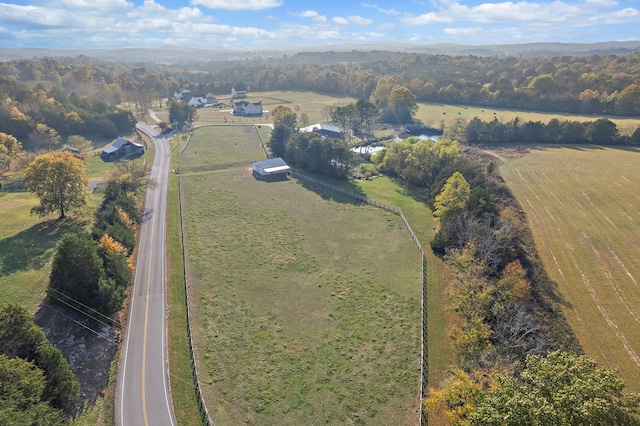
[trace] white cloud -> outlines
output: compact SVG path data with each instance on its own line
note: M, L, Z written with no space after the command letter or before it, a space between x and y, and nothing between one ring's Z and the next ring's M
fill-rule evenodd
M533 24L541 22L548 23L562 23L566 25L582 26L586 21L591 20L593 25L610 24L621 22L632 22L638 20L638 10L630 8L616 11L604 10L617 6L617 2L613 0L587 0L583 3L568 3L564 1L556 0L548 3L523 1L516 2L482 3L475 6L470 6L456 2L450 2L443 0L435 4L439 10L419 15L406 14L402 19L403 23L410 26L418 26L441 23L468 22L487 24L506 24L512 22L528 22Z
M624 23L631 23L640 21L640 11L636 9L630 8L626 8L621 10L615 11L608 13L603 13L602 15L595 17L593 24L610 24L612 25ZM632 34L629 34L629 39L637 39L637 33L635 37Z
M358 16L353 15L348 17L349 21L358 25L371 25L374 21Z
M363 18L359 16L349 16L348 18L340 17L335 17L331 20L335 23L341 25L347 25L351 23L359 25L370 25L374 22L372 20Z
M55 10L34 6L25 6L10 4L0 4L3 11L0 15L0 23L9 26L17 25L26 27L27 29L31 28L48 27L63 27L69 21L62 10Z
M165 6L166 0L30 0L31 6L6 3L13 0L0 0L0 24L0 45L15 47L39 46L92 47L104 48L125 46L154 47L167 43L197 47L232 47L277 44L306 44L354 41L367 42L380 40L433 42L450 41L465 43L510 43L540 41L602 41L638 37L636 27L640 20L640 8L626 7L639 0L543 0L479 0L480 4L472 4L463 0L430 0L421 6L413 0L412 13L399 14L395 9L380 7L375 1L380 1L386 7L397 4L378 0L360 3L363 8L373 9L359 15L335 15L340 9L334 8L332 14L325 16L315 10L305 10L295 13L285 9L283 0L194 0L186 7ZM274 9L258 14L263 16L256 20L258 13L238 13L239 20L225 20L222 13L211 12L207 8L223 8L233 11L265 9L270 7ZM296 8L295 2L289 0L286 6ZM416 30L430 24L429 31ZM375 20L375 31L365 31L372 28ZM364 16L376 16L372 20Z
M321 15L317 12L312 10L308 10L294 15L299 16L305 18L310 18L315 22L327 22L327 18L323 15Z
M618 1L614 0L585 0L585 3L589 5L593 5L600 8L607 8L616 7L619 5Z
M453 19L442 15L437 14L433 12L429 12L418 16L406 16L401 20L406 24L412 26L418 26L431 24L438 23L446 23L453 22Z
M401 13L393 8L389 9L385 9L380 7L376 4L368 3L363 3L365 2L359 4L362 6L368 8L375 9L379 12L383 14L392 16L393 15L400 15Z
M319 14L319 13L315 11L311 10L309 10L301 12L297 15L306 18L314 18L320 15Z
M63 5L74 10L87 10L100 11L106 13L124 12L133 10L134 6L132 3L125 0L101 0L97 1L93 0L61 0L57 5ZM145 0L146 4L147 0Z
M259 10L277 7L282 5L283 1L281 0L191 0L191 4L195 6L200 5L212 9L220 9L236 11L239 10Z
M449 35L458 37L461 36L478 36L484 32L482 28L478 27L468 28L469 27L461 28L447 28L443 30L443 33Z

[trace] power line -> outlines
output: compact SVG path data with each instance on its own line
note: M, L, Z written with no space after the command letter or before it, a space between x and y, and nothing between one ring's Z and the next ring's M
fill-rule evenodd
M53 310L59 314L74 322L83 327L112 344L117 345L118 345L118 342L106 336L102 333L100 333L85 325L55 308L49 304L47 304L43 305Z
M111 326L115 327L119 327L118 322L96 310L69 296L49 286L49 290L50 290L63 296L67 299L81 306L105 319L112 324ZM67 302L66 302L59 298L49 294L49 296L82 313L92 319L106 326L110 326L92 315Z

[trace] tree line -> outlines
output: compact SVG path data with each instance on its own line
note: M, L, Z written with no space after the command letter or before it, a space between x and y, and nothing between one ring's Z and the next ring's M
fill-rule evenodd
M0 76L0 115L1 131L16 138L21 144L23 149L30 151L52 150L60 147L62 138L74 135L86 136L97 135L111 138L121 134L128 134L133 131L135 123L132 113L107 104L102 101L79 96L74 93L68 94L56 87L47 90L41 85L29 87L12 79Z
M453 424L638 424L638 395L622 394L624 384L612 371L597 368L594 362L581 356L581 349L558 304L553 285L545 273L521 210L496 172L494 164L471 147L464 150L457 141L442 139L437 141L409 138L388 147L370 158L378 170L399 178L405 183L423 187L438 225L430 247L445 260L454 277L449 294L450 305L459 318L450 332L455 362L438 389L430 389L425 405L429 413L446 417ZM548 423L535 423L544 418ZM530 398L536 403L524 403Z
M149 183L144 166L140 161L128 161L118 163L112 177L104 185L104 197L95 214L95 220L91 231L65 235L59 244L53 259L48 290L48 295L54 300L59 300L77 307L82 310L87 307L106 316L111 316L121 308L128 288L131 283L134 264L134 253L137 229L142 219L141 210L141 196ZM39 166L40 157L37 157L27 171ZM53 211L41 207L49 202L41 197L41 206L38 211ZM56 154L50 153L43 156L69 156L69 153ZM32 180L27 180L27 189L32 190L33 185ZM83 161L67 159L70 163Z
M394 52L353 52L301 53L291 56L242 60L197 61L181 66L153 64L113 64L85 58L55 60L50 58L13 61L0 64L0 75L9 80L53 85L67 92L102 99L113 105L128 101L139 104L142 112L152 102L171 96L175 90L184 87L194 91L211 92L218 95L230 93L231 87L240 85L254 91L285 90L307 90L335 94L346 94L359 99L370 100L381 79L394 79L411 92L418 101L586 114L636 116L640 115L640 53L617 55L514 57L491 57L457 56Z
M0 418L3 424L12 425L26 425L59 426L67 424L66 419L73 411L74 398L79 394L79 385L68 363L59 350L50 345L42 329L35 324L33 316L22 306L10 304L0 306Z
M640 146L640 127L636 128L631 134L621 134L616 124L607 118L601 118L593 121L561 120L553 118L547 123L536 121L521 121L517 117L507 122L500 122L495 118L491 121L484 121L476 117L470 120L459 119L451 126L445 130L445 136L456 139L463 143L474 145L519 144L587 144L610 145L623 145Z

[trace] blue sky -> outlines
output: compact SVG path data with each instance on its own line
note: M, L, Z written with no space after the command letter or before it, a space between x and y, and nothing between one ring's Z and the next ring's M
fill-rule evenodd
M512 1L460 0L412 0L378 1L324 0L318 1L288 0L17 0L6 2L0 1L0 47L102 48L179 46L205 48L236 48L249 50L278 46L305 46L318 44L400 42L427 44L447 42L474 45L543 42L588 42L640 40L640 0L534 0Z

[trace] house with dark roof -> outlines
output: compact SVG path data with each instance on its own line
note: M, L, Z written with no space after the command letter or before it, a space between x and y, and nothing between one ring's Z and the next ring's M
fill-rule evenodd
M111 145L103 149L101 153L101 157L105 160L113 160L129 156L137 155L141 155L144 151L144 147L143 145L132 142L127 139L122 137L118 137Z
M80 155L81 154L81 150L73 147L66 146L60 151L63 152L70 152L76 155Z
M216 98L214 94L210 92L206 94L202 93L194 93L186 89L179 90L181 91L174 92L174 98L180 102L189 104L191 106L198 108L216 103Z
M303 133L314 132L321 134L323 136L333 138L340 138L342 134L341 133L340 129L334 126L329 125L321 123L317 123L312 125L300 128L299 131Z

